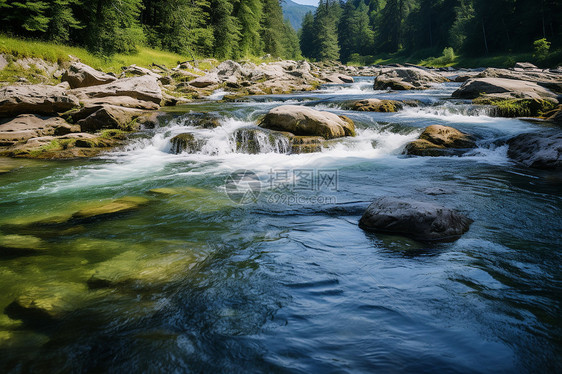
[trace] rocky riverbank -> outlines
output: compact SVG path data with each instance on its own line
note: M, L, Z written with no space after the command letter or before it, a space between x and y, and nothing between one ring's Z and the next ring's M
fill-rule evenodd
M453 94L452 99L471 100L473 104L487 106L493 115L508 117L535 117L560 124L562 120L562 68L542 70L530 64L520 63L511 69L486 69L458 70L451 68L432 69L413 65L350 67L335 63L310 63L306 61L279 61L259 64L229 61L207 61L211 68L204 70L185 61L172 68L154 64L149 69L134 65L123 68L119 76L98 71L78 61L60 64L51 64L41 60L15 58L2 55L0 69L10 64L33 70L40 84L32 84L23 76L15 83L0 88L0 156L51 159L91 157L125 143L127 136L143 127L153 127L159 124L160 107L180 105L213 97L229 101L252 95L277 94L314 90L321 84L353 83L353 76L373 76L375 90L423 90L445 82L464 82ZM270 114L261 122L264 131L288 138L289 147L298 153L318 151L323 141L335 137L353 135L353 131L343 131L348 120L326 113L300 113L297 107L286 107L283 114ZM424 156L435 156L454 153L475 146L458 140L470 134L456 134L454 129L442 130L438 140L425 133L436 129L430 126L419 139L406 147L405 154ZM373 99L349 103L350 109L362 111L395 112L406 106L417 106L419 102L401 102ZM198 148L197 139L182 139L173 146L177 153ZM553 156L560 142L541 142L551 147L551 152L541 152ZM534 165L559 165L559 159L528 163ZM308 122L304 127L300 125L300 116Z

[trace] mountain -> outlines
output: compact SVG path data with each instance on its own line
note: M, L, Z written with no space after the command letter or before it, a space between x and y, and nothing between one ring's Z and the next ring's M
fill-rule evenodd
M316 6L306 5L302 5L294 2L290 0L283 0L282 5L283 13L285 19L289 20L289 21L295 30L300 30L304 17L307 12L313 12L316 10Z

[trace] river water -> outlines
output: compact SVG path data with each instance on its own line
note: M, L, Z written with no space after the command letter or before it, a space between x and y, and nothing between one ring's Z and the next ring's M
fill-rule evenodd
M457 84L439 85L429 91L394 93L372 90L372 78L358 78L354 84L325 86L315 92L250 98L240 103L205 102L172 109L160 127L140 132L125 148L88 161L2 161L18 168L0 176L0 232L10 224L72 212L93 201L131 196L148 197L149 203L131 212L56 232L30 232L43 240L44 254L0 259L0 308L3 312L18 296L37 293L69 310L54 321L0 314L0 371L5 372L374 372L553 372L562 370L561 273L562 194L560 174L517 166L507 158L506 139L523 132L542 132L547 125L518 119L494 118L464 102L449 99ZM284 103L305 105L351 117L358 128L358 137L329 142L321 153L286 155L283 142L258 138L261 154L240 154L232 134L239 128L252 128L268 110ZM397 236L369 234L358 228L358 219L371 201L384 195L434 202L459 210L475 220L469 232L454 243L428 245ZM478 148L461 156L432 158L401 156L402 148L430 124L449 125L478 138ZM392 113L351 112L341 103L366 97L421 101L423 105ZM171 154L170 138L186 131L206 141L197 154ZM109 269L136 280L93 290L85 286L92 274ZM218 114L222 125L214 130L193 128L190 111ZM148 193L155 188L175 189L169 194Z

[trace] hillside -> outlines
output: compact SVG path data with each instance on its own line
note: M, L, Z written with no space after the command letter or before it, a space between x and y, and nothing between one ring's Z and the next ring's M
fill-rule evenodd
M316 8L315 6L306 5L302 5L294 2L290 0L284 0L282 4L283 14L285 19L289 20L289 21L295 30L299 30L301 27L303 19L307 12L315 12Z

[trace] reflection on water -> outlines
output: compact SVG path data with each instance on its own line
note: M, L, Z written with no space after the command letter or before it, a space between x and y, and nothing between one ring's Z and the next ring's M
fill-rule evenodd
M58 162L2 160L0 180L0 286L0 367L3 372L67 371L78 372L185 372L365 372L377 371L436 372L551 372L560 371L560 244L562 202L557 174L521 168L508 160L504 140L518 133L543 131L539 125L515 119L494 118L464 102L449 99L457 84L440 85L428 91L399 93L372 90L372 79L360 79L354 84L325 86L317 92L249 98L247 102L191 104L171 111L165 126L143 132L125 148L95 160ZM364 233L356 223L371 199L387 195L433 201L460 210L475 220L469 232L455 243L424 245L402 237ZM291 154L264 135L242 138L263 143L258 154L241 154L235 131L254 128L261 115L283 103L306 105L350 116L358 127L358 137L326 143L321 153ZM402 157L403 145L416 138L427 125L447 124L476 136L478 148L462 156L434 158ZM284 195L307 197L298 204L270 199L280 191L268 183L272 174L286 171L289 182L302 183L292 172L300 170L337 170L337 191L283 189ZM240 206L226 196L224 184L228 174L241 169L253 170L263 182L260 197L255 203ZM368 98L388 98L421 102L398 113L356 113L345 110L347 101ZM187 131L205 142L197 153L170 154L170 138ZM221 126L210 130L194 127L189 112L208 111L220 117ZM323 193L336 198L318 204Z

